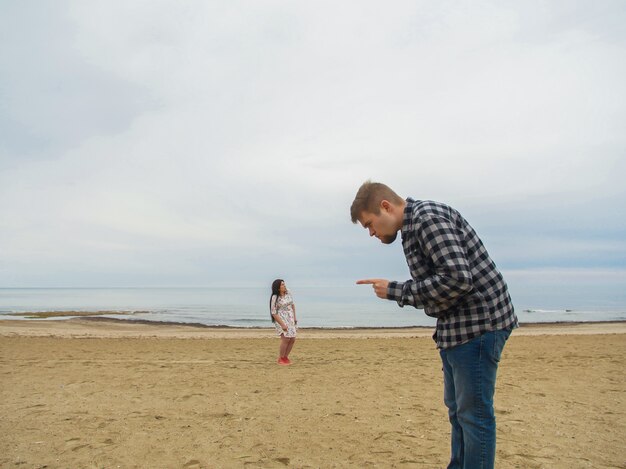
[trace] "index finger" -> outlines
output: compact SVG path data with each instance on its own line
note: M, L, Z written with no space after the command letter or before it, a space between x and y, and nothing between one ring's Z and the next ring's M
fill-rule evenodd
M376 283L376 279L362 279L364 280L359 280L355 283L360 285L365 284L374 284Z

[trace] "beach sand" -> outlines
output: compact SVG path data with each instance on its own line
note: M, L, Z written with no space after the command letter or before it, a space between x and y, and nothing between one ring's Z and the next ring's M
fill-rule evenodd
M441 363L429 329L302 330L292 354L293 366L283 368L275 364L278 341L270 330L214 329L78 319L60 321L2 320L0 328L0 468L211 468L358 467L441 468L447 465L449 450L449 425L442 397ZM626 323L585 324L524 326L514 332L505 349L499 373L495 404L498 424L497 468L626 468Z

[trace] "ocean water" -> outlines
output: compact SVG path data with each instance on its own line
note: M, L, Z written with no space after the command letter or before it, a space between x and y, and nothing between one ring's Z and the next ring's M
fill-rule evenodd
M269 288L237 288L10 288L0 289L0 319L20 319L8 314L19 312L48 311L109 311L139 313L110 316L119 319L157 321L240 327L271 327L269 311ZM300 287L292 289L300 327L338 328L343 327L389 327L434 326L435 320L425 315L422 311L411 307L399 308L395 302L377 299L370 288L355 285L343 287ZM591 306L587 303L579 306L568 304L566 308L555 307L551 300L538 304L516 303L516 311L520 322L548 322L603 321L626 320L626 307L611 305Z

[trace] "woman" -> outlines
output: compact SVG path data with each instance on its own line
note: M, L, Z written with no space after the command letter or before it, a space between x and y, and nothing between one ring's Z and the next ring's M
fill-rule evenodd
M296 339L297 326L296 311L294 302L282 279L276 279L272 284L272 294L270 300L270 307L271 317L276 329L277 334L281 339L279 350L278 365L290 365L291 361L288 358Z

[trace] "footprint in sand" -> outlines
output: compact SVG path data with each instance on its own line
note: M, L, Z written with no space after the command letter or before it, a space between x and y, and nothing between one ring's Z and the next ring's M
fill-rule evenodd
M205 395L200 393L193 393L195 394L191 394L183 396L177 399L179 401L186 401L194 397L205 397Z
M78 451L84 448L89 448L92 446L88 444L83 444L71 448L71 451L76 452L74 451Z
M189 469L197 469L201 468L201 462L198 460L194 460L196 459L192 460L191 460L186 463L185 463L183 467Z

